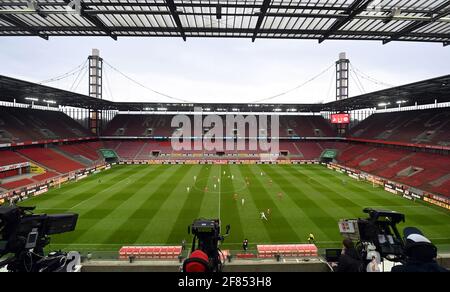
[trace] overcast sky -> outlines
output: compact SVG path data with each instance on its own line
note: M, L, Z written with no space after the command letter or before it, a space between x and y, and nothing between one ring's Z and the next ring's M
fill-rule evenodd
M445 48L440 44L394 42L387 45L371 41L327 41L320 45L315 41L291 40L258 40L254 43L247 39L188 39L186 43L179 38L121 38L117 41L107 38L52 38L48 41L36 38L1 37L0 42L0 74L34 82L39 82L65 73L84 63L92 48L99 49L104 60L125 74L150 88L181 99L197 102L251 102L273 96L294 88L327 69L319 78L296 90L267 101L289 103L309 103L330 101L334 99L334 64L340 52L346 52L359 76L353 75L350 81L351 95L382 89L387 87L367 79L371 78L392 85L400 85L443 75L450 74L450 47ZM104 99L117 101L171 101L131 82L105 64L104 69ZM67 90L72 89L87 95L87 77L80 72L64 79L45 84ZM356 86L359 81L363 86Z

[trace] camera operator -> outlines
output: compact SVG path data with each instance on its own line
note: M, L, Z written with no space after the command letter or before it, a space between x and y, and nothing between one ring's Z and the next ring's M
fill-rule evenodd
M392 272L450 272L437 264L436 259L437 255L437 251L436 247L432 244L430 240L425 237L419 229L413 227L409 227L404 229L405 250L406 260L403 265L399 265L392 268Z
M355 248L354 244L352 240L347 238L343 240L343 247L341 255L339 258L338 265L334 270L337 272L363 272L363 263L360 258Z

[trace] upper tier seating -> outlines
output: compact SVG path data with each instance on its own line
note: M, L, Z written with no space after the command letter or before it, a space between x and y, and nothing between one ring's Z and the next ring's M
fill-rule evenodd
M450 145L450 109L439 109L398 112L375 114L364 120L350 131L350 137L377 140L395 141L411 143L424 144Z
M329 123L321 116L280 116L280 136L284 136L315 137L331 137L336 136Z
M14 143L28 141L32 141L56 139L87 137L92 135L74 120L62 112L20 108L6 107L0 107L0 143Z
M26 156L40 164L44 166L54 170L60 173L67 173L75 171L81 169L85 168L85 166L62 155L56 152L51 149L45 148L31 148L27 149L22 149L17 151L25 156Z
M110 121L107 127L103 133L104 136L138 136L142 137L155 136L171 136L173 131L171 127L171 120L173 116L165 115L119 115L121 114L115 116L111 122Z
M140 137L163 136L167 137L172 136L177 129L171 127L171 122L174 115L136 115L120 114L115 116L113 120L108 124L106 129L103 133L104 136L127 136ZM336 136L329 123L321 116L281 116L280 121L279 136L285 137L290 136L317 137ZM269 135L272 134L270 119L268 119L267 129L261 129ZM226 134L226 118L222 115L224 126L223 133ZM191 125L194 125L194 117L190 116ZM193 136L195 133L191 133L186 136ZM250 135L247 128L246 136Z

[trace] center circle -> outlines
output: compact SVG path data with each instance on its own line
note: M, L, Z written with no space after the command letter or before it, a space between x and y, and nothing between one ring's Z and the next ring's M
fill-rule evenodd
M219 194L232 194L237 193L246 189L247 188L247 184L245 180L241 178L236 178L232 179L227 177L221 177L221 182L219 183L216 178L202 177L204 178L197 178L197 179L194 184L193 189L203 192L206 190L200 186L203 186L205 181L207 181L206 185L208 189L207 193ZM221 187L221 185L224 181L228 181L232 183L234 187L237 183L238 188L233 191L223 191ZM216 189L214 189L214 184L216 184ZM221 189L220 191L218 190Z

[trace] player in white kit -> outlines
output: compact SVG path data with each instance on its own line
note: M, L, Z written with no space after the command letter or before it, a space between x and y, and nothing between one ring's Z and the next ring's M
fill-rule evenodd
M261 214L261 220L263 220L263 219L267 221L268 221L268 220L264 212L261 212L260 216Z

